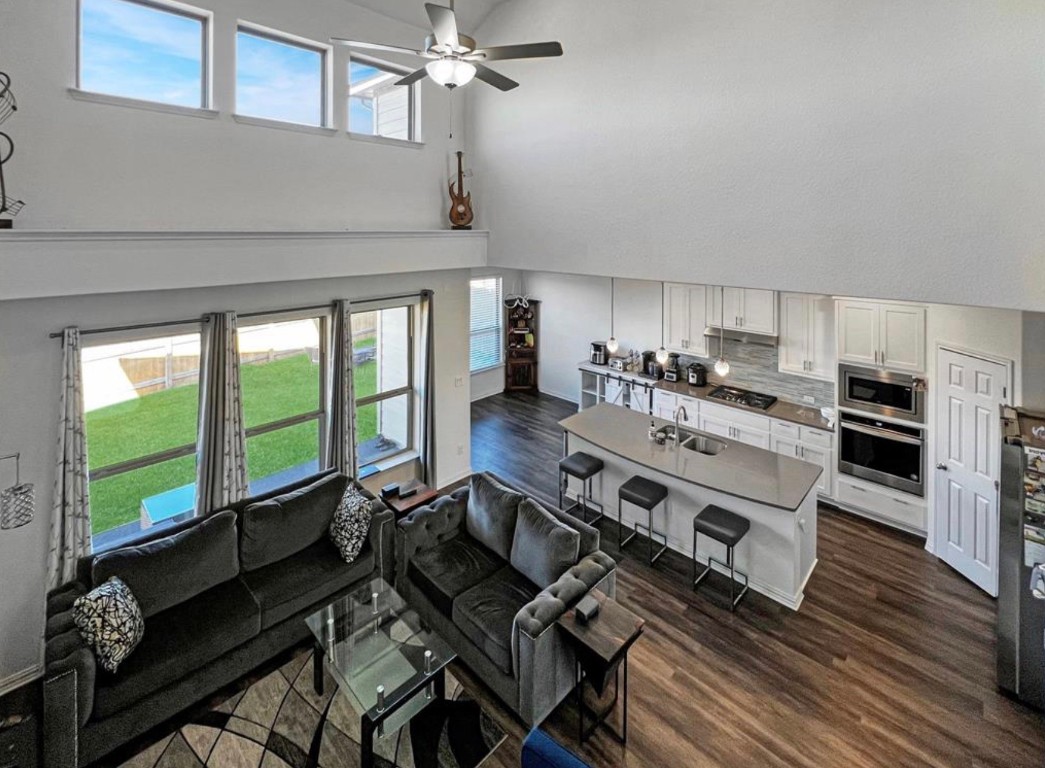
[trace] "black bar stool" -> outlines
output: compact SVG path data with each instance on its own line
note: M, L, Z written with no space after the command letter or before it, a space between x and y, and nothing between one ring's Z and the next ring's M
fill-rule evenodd
M558 466L559 472L559 508L563 509L564 494L568 487L568 478L572 476L580 480L582 487L576 501L563 511L571 512L578 506L581 510L581 518L585 523L593 524L599 521L604 515L604 509L602 503L594 500L592 496L592 478L603 470L604 464L601 459L582 452L576 452L561 459ZM594 507L599 513L591 521L587 520L588 507Z
M737 605L748 591L748 578L746 574L736 572L734 566L734 549L750 529L750 520L715 505L708 505L694 518L693 549L693 585L694 591L712 569L712 562L730 569L730 591L731 611L735 611ZM726 546L726 562L724 563L709 555L707 565L702 573L697 577L697 538L699 532ZM734 589L737 582L735 577L738 573L744 579L742 592L734 598Z
M649 537L649 564L653 565L667 548L666 534L655 531L652 526L652 510L668 497L668 490L665 486L640 476L633 476L620 486L618 496L618 545L621 549L635 537L640 529L646 530ZM633 532L625 539L621 540L622 522L622 505L625 501L646 510L648 514L648 524L635 523ZM661 537L663 544L658 551L654 553L654 535Z

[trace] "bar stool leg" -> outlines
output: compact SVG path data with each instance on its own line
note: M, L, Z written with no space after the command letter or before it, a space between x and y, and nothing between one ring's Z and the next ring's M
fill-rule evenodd
M559 473L559 479L558 488L559 494L558 505L559 509L563 509L564 489L564 484L566 481L566 475L560 468Z
M735 579L733 556L733 546L727 546L727 559L730 569L730 604L731 612L735 612L736 605L734 601Z

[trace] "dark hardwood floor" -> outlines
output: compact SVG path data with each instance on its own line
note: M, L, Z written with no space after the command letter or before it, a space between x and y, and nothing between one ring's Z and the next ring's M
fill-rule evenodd
M923 550L921 540L821 505L817 564L800 611L794 612L751 592L734 615L728 612L722 579L696 595L688 586L690 562L670 551L652 569L633 554L645 551L635 542L624 556L615 549L616 531L603 521L604 548L619 560L618 600L647 620L645 634L630 652L629 744L625 749L601 731L580 750L576 743L577 715L572 698L559 707L544 725L554 736L597 766L1005 766L1045 766L1045 728L1041 715L999 694L994 684L994 601ZM511 395L488 398L472 405L472 461L474 469L488 469L544 498L557 498L555 465L562 449L558 420L575 411L574 405L548 396ZM508 743L498 750L490 765L516 768L524 727L463 668L459 674L509 733Z

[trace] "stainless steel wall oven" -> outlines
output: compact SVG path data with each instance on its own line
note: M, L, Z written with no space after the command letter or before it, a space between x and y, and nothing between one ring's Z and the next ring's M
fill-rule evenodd
M839 422L839 441L840 445L839 466L841 472L905 492L925 497L924 481L926 456L925 430L920 427L902 425L841 411Z

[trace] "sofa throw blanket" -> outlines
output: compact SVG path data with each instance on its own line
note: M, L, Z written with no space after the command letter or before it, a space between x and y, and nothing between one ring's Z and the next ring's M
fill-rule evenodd
M349 485L335 511L329 530L329 535L345 562L351 564L355 560L367 539L371 523L372 513L370 501L353 486Z
M88 593L76 599L73 605L73 620L85 643L93 650L101 667L111 673L115 673L118 667L136 648L144 635L144 619L138 603L128 586L119 578L114 576Z

